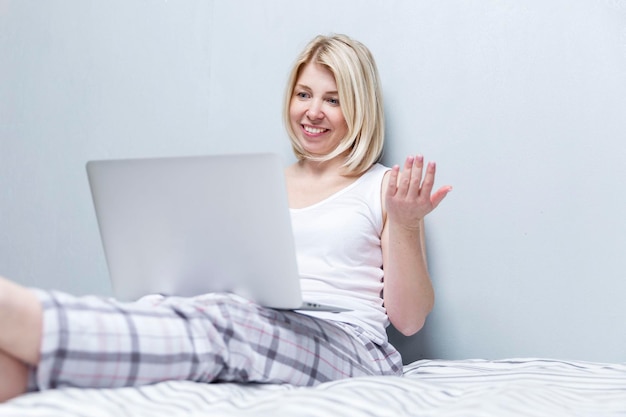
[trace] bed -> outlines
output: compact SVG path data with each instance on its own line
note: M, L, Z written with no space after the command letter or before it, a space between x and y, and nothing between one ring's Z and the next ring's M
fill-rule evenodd
M73 388L27 394L0 406L0 416L57 416L132 417L219 416L321 416L431 416L435 417L508 416L626 416L626 364L615 364L528 358L490 361L486 360L419 360L405 366L403 377L365 377L325 383L313 388L301 388L285 385L202 384L184 381L168 382L137 388L78 390Z

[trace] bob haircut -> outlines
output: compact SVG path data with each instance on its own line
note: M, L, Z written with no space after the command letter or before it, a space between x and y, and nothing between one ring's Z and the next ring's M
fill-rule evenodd
M284 99L283 120L297 160L308 159L319 161L327 161L348 152L343 166L349 175L361 175L379 160L383 150L384 138L384 117L382 93L377 68L372 54L363 44L344 35L335 34L328 36L317 36L307 45L296 61L290 73ZM322 157L309 154L301 145L290 123L289 108L301 70L309 63L316 63L329 69L334 76L338 91L340 106L348 127L348 132L333 152Z

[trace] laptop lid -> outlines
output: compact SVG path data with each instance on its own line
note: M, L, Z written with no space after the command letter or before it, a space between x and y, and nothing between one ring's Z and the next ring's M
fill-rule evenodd
M301 307L302 299L282 162L275 154L233 154L222 155L89 161L86 166L106 259L115 296L122 300L133 300L147 294L156 293L167 295L191 296L209 292L234 292L267 307L293 309Z

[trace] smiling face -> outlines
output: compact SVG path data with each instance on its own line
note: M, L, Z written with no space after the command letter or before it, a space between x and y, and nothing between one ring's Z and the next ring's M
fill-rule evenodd
M331 153L347 135L348 127L339 103L339 95L335 79L331 71L324 66L314 63L309 63L302 68L296 82L289 105L289 118L291 127L303 149L310 154L316 156L322 156Z

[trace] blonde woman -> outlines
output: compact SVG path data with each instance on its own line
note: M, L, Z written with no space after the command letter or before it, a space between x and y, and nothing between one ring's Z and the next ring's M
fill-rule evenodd
M0 399L5 400L29 391L65 387L114 387L142 385L167 380L220 381L286 383L305 386L353 376L402 374L401 356L387 340L385 329L389 322L407 336L420 330L435 301L425 259L423 218L439 205L451 188L447 186L434 191L435 163L425 164L422 156L409 156L401 167L387 168L377 162L383 149L384 122L381 89L375 62L367 48L348 36L317 36L305 48L293 68L287 86L284 110L285 125L298 161L285 171L303 293L307 299L345 307L349 310L341 313L282 311L265 308L233 294L204 294L189 298L148 296L130 304L92 296L77 297L59 292L27 288L0 278Z

